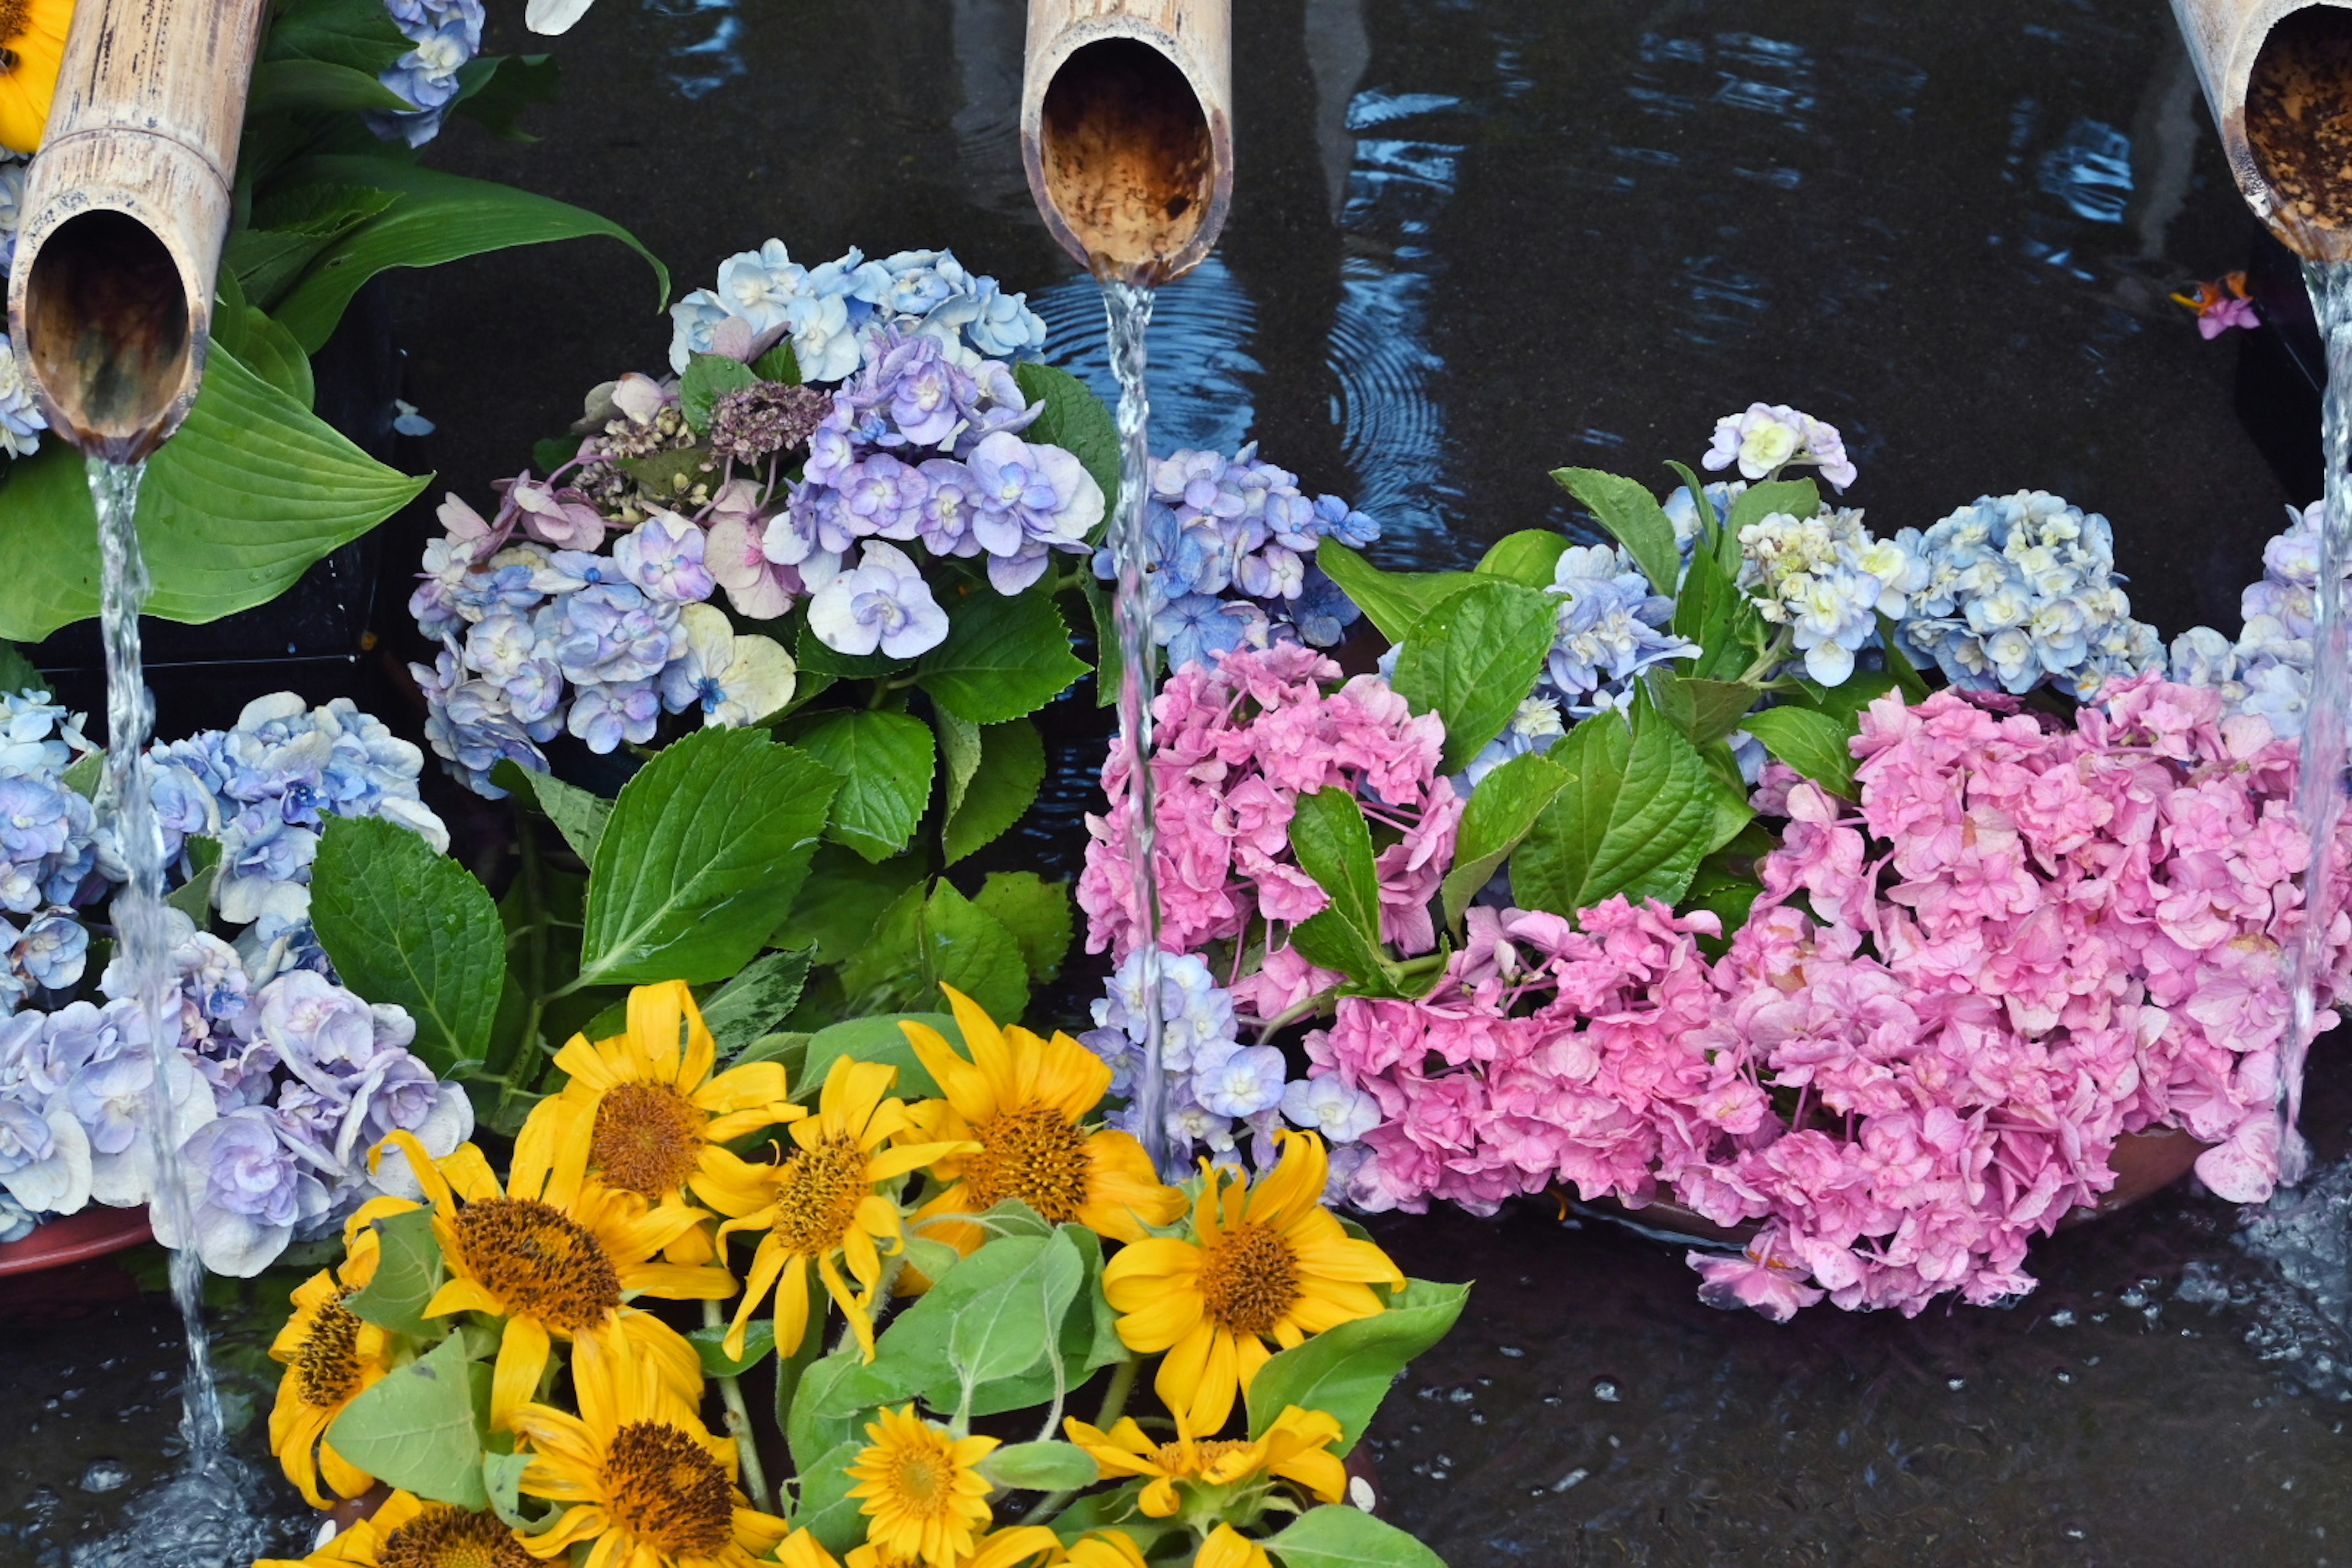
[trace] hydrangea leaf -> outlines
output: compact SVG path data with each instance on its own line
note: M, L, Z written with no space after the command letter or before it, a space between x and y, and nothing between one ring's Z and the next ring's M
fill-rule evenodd
M938 1004L941 982L962 991L997 1019L1017 1019L1027 1006L1029 987L1018 942L999 920L974 905L943 879L927 889L923 883L908 889L877 921L868 942L841 966L841 982L857 1011L873 1012Z
M1026 718L977 728L980 745L977 763L960 793L951 793L942 835L943 863L953 865L1002 836L1024 816L1036 799L1047 769L1043 742L1033 722ZM947 735L947 722L959 722L940 710L942 739Z
M1458 930L1468 905L1526 837L1539 814L1569 782L1565 771L1542 754L1526 753L1507 760L1486 775L1469 795L1458 829L1454 861L1441 886L1443 907L1447 924Z
M1316 562L1390 641L1401 643L1427 613L1447 598L1479 581L1475 574L1458 572L1430 574L1388 573L1371 565L1360 553L1327 536L1317 542Z
M1648 677L1651 693L1661 713L1696 745L1703 746L1725 738L1741 727L1742 721L1762 694L1755 684L1677 676L1655 669Z
M551 55L521 56L479 56L458 69L459 89L450 105L455 113L475 121L492 134L507 140L530 143L540 139L520 129L520 114L530 107L554 102L560 94L561 67Z
M1901 689L1903 683L1891 669L1857 670L1838 687L1824 687L1801 677L1795 681L1802 695L1794 700L1856 727L1860 712L1888 691ZM1906 701L1925 700L1924 695L1915 700L1906 694Z
M687 1336L695 1348L706 1377L738 1376L765 1361L777 1346L772 1319L753 1319L746 1327L743 1353L740 1358L728 1355L722 1342L730 1329L725 1324L709 1325L690 1331Z
M373 1002L405 1007L417 1026L412 1050L439 1077L478 1065L485 1059L507 968L505 931L496 904L474 876L406 827L382 819L333 817L326 821L312 872L311 918L320 942L345 985Z
M848 1495L857 1481L847 1473L866 1443L862 1436L844 1442L826 1453L813 1466L801 1468L800 1497L790 1519L794 1531L807 1531L829 1553L844 1557L864 1541L867 1521L860 1500Z
M816 1032L807 1042L803 1069L793 1090L796 1099L814 1104L835 1058L887 1064L898 1069L892 1092L903 1099L935 1098L942 1091L916 1055L900 1024L908 1020L926 1024L960 1048L963 1043L961 1030L950 1015L920 1012L844 1020Z
M1559 560L1572 542L1566 536L1549 530L1524 530L1508 534L1487 551L1474 570L1479 574L1497 576L1538 589L1549 588L1554 582Z
M331 62L373 77L392 68L401 56L414 47L378 0L293 0L279 12L268 29L267 54L268 60L307 59Z
M247 101L248 114L360 111L372 110L400 112L411 110L415 106L383 84L376 74L315 58L289 58L263 62L255 68Z
M510 759L501 759L490 772L495 784L529 800L554 824L567 844L584 864L592 864L612 812L613 802L545 773L522 768Z
M213 892L219 872L219 840L202 837L187 839L187 846L193 850L198 845L211 845L210 863L197 866L185 883L166 896L166 903L188 917L199 932L210 930Z
M325 248L275 307L275 313L310 353L322 347L357 290L377 274L395 267L425 267L516 246L598 236L617 239L642 256L656 274L661 302L666 303L670 283L666 267L623 226L589 211L528 192L378 156L331 153L303 160L278 175L282 184L368 184L391 191L401 199Z
M442 1283L445 1272L443 1254L433 1228L433 1211L420 1207L381 1217L373 1223L380 1243L379 1263L368 1284L347 1299L345 1305L354 1317L424 1342L446 1333L450 1321L426 1319L425 1310Z
M761 379L751 366L722 354L694 353L678 386L681 415L698 435L708 435L713 408L719 397L758 385Z
M1385 996L1392 993L1384 982L1387 962L1385 952L1334 908L1327 908L1292 928L1291 945L1312 963L1347 974L1351 993Z
M1376 950L1381 940L1378 873L1369 828L1359 804L1345 788L1332 787L1297 796L1289 830L1290 843L1300 868L1317 882L1331 900L1328 907Z
M1751 484L1733 503L1725 528L1735 542L1741 531L1772 515L1784 514L1801 520L1816 516L1822 509L1818 487L1812 479L1766 480Z
M1855 798L1854 764L1848 743L1854 733L1853 725L1823 712L1798 706L1780 706L1750 715L1742 724L1772 755L1832 794Z
M1057 977L1074 936L1074 920L1069 885L1066 881L1046 882L1034 872L1022 871L990 873L973 901L976 906L997 919L1015 939L1034 986L1052 984Z
M1088 574L1080 578L1080 589L1088 607L1095 636L1096 667L1096 704L1098 708L1113 706L1118 700L1119 683L1123 678L1124 659L1116 626L1115 603L1108 587Z
M730 1058L764 1037L790 1014L801 995L812 966L813 951L805 948L763 953L700 1004L700 1010L722 1058Z
M1335 1326L1289 1350L1278 1352L1262 1366L1247 1390L1248 1429L1253 1441L1263 1437L1286 1406L1329 1412L1343 1430L1332 1451L1345 1455L1362 1436L1398 1373L1450 1331L1463 1310L1471 1286L1412 1279L1383 1312Z
M1631 479L1586 468L1566 467L1553 471L1552 477L1586 507L1631 555L1659 594L1671 596L1676 594L1682 559L1672 523L1647 487Z
M0 691L17 693L31 691L47 692L50 689L50 684L18 647L13 643L0 642Z
M1091 1485L1100 1479L1099 1466L1087 1452L1064 1440L1004 1444L981 1459L977 1470L994 1486L1007 1490L1072 1491Z
M871 864L844 845L828 843L819 848L792 912L769 938L769 945L787 948L814 947L817 964L829 965L842 963L865 948L880 917L910 887L924 878L924 869L917 858L896 858Z
M751 368L761 381L801 385L803 380L794 351L787 338L770 349L752 363Z
M869 861L880 861L907 847L929 802L937 763L930 728L910 715L877 710L829 714L798 738L801 749L840 778L825 829L827 837L851 848Z
M944 809L950 821L964 799L965 793L982 759L982 727L935 705L933 717L944 775Z
M1539 816L1510 863L1515 898L1521 907L1545 910L1569 917L1620 893L1635 901L1654 897L1671 903L1684 892L1706 850L1716 820L1714 779L1699 752L1641 696L1634 703L1631 722L1615 713L1601 713L1579 724L1547 754L1569 773L1567 784Z
M478 1510L489 1507L481 1468L492 1367L466 1358L464 1337L453 1334L420 1359L390 1373L353 1398L328 1428L327 1440L348 1462L391 1487L404 1489L427 1500Z
M1283 1530L1262 1542L1282 1568L1446 1568L1437 1553L1408 1532L1349 1503L1311 1507Z
M397 511L425 485L377 462L216 344L198 397L182 430L150 460L139 500L139 526L155 590L147 612L163 619L201 624L267 601L288 588L313 563ZM100 569L94 517L81 456L56 440L10 465L0 490L0 637L28 643L99 612Z
M1055 445L1070 452L1103 490L1106 519L1116 517L1119 487L1120 445L1113 413L1081 380L1065 370L1037 362L1026 362L1014 367L1014 380L1033 405L1042 402L1045 408L1026 430L1025 438L1034 443Z
M1446 730L1442 773L1458 772L1501 731L1542 671L1555 635L1559 597L1491 576L1459 591L1420 618L1402 643L1391 685L1419 712L1438 712Z
M1034 593L1005 596L990 590L974 590L950 607L949 634L917 664L917 680L936 701L967 721L985 725L1008 721L1034 712L1068 688L1087 668L1072 651L1070 631L1049 596Z
M621 789L594 859L586 904L579 985L653 984L672 977L694 983L725 978L744 966L782 922L807 873L837 781L828 769L803 752L772 742L763 731L713 728L692 733L661 751Z
M1728 843L1702 860L1686 892L1677 905L1679 913L1705 910L1715 913L1722 922L1723 935L1712 939L1702 935L1696 939L1709 959L1719 958L1734 934L1746 921L1753 903L1761 891L1757 868L1759 859L1778 845L1770 831L1751 821Z

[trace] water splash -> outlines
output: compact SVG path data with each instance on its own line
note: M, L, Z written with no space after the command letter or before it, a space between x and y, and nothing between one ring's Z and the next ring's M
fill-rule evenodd
M1129 778L1129 856L1139 931L1144 1052L1136 1103L1144 1147L1155 1169L1172 1181L1182 1173L1171 1169L1166 1115L1167 1092L1162 1056L1163 1024L1160 974L1160 906L1156 867L1156 786L1150 764L1153 721L1150 705L1157 657L1147 571L1150 446L1146 340L1155 298L1151 286L1106 278L1102 283L1112 369L1119 389L1117 422L1121 446L1118 507L1108 536L1116 566L1116 621L1121 661L1118 704L1122 741L1131 763Z
M2290 956L2291 1016L2282 1047L2279 1076L2279 1176L2287 1185L2301 1182L2308 1163L2308 1147L2298 1130L2305 1057L2316 1031L2319 984L2326 967L2326 935L2333 917L2334 838L2343 814L2347 756L2347 641L2342 580L2352 566L2352 265L2314 262L2305 266L2305 280L2327 351L2328 371L2322 423L2325 492L2311 686L2300 755L2298 811L2309 841L2305 916Z

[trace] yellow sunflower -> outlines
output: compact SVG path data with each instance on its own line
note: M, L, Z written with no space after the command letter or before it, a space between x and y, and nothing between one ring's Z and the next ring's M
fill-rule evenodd
M782 1540L788 1528L782 1520L751 1509L736 1485L737 1441L709 1433L694 1408L608 1329L576 1340L572 1366L578 1415L535 1403L523 1405L514 1414L514 1430L528 1443L530 1458L519 1482L521 1492L562 1504L562 1513L545 1531L524 1539L531 1555L549 1560L591 1542L581 1568L747 1568Z
M976 1542L971 1555L958 1559L953 1568L1014 1568L1042 1560L1050 1563L1057 1560L1061 1544L1051 1529L1042 1526L1017 1526L990 1532ZM888 1552L869 1541L849 1551L845 1561L845 1568L924 1568L924 1559L901 1556Z
M1154 1388L1187 1434L1216 1434L1268 1356L1267 1339L1286 1349L1312 1334L1385 1310L1371 1284L1403 1285L1397 1267L1372 1243L1351 1238L1319 1202L1328 1176L1328 1156L1315 1133L1284 1131L1277 1167L1250 1185L1240 1175L1207 1165L1193 1214L1194 1239L1151 1237L1125 1246L1104 1268L1103 1286L1125 1344L1141 1353L1167 1352L1155 1373Z
M725 1269L655 1262L662 1249L704 1216L702 1211L674 1202L649 1206L641 1196L591 1182L551 1180L547 1129L518 1138L505 1190L476 1148L464 1144L449 1159L436 1163L410 1133L394 1131L386 1142L403 1150L433 1206L435 1229L449 1277L425 1308L428 1316L471 1310L505 1320L493 1376L491 1427L504 1431L515 1408L538 1394L554 1340L572 1340L610 1327L661 1370L672 1387L692 1398L702 1386L699 1356L683 1337L654 1316L624 1305L635 1296L717 1300L733 1293L736 1282ZM354 1223L417 1206L391 1197L363 1205Z
M33 153L41 145L74 8L74 0L0 0L0 145L21 153Z
M491 1513L424 1501L405 1490L394 1490L370 1518L355 1522L299 1560L257 1560L253 1568L537 1568L516 1533Z
M905 1106L886 1095L897 1078L896 1067L855 1061L845 1056L835 1059L822 1089L817 1113L790 1124L793 1145L777 1164L751 1164L718 1150L698 1181L697 1194L730 1217L718 1234L763 1229L724 1348L740 1358L750 1316L774 1286L774 1330L780 1355L796 1352L810 1325L807 1271L813 1264L826 1290L849 1320L869 1361L875 1352L871 1309L883 1269L877 1241L898 1248L902 1236L898 1203L877 1187L970 1145L950 1142L881 1146L907 1127ZM841 1272L844 1262L861 1288L854 1292Z
M270 1446L289 1479L312 1506L322 1509L333 1506L320 1492L320 1482L340 1498L359 1497L373 1483L373 1478L352 1465L322 1440L324 1432L352 1398L393 1370L388 1331L357 1318L342 1303L373 1278L378 1252L371 1246L331 1270L319 1272L291 1292L293 1314L279 1331L268 1352L286 1366L269 1423Z
M1147 1235L1144 1225L1171 1225L1183 1213L1183 1194L1160 1182L1139 1142L1128 1133L1106 1129L1088 1131L1079 1123L1099 1103L1112 1079L1109 1066L1064 1032L1045 1038L1015 1025L1001 1030L981 1007L951 987L943 986L971 1056L968 1061L931 1027L910 1020L900 1024L921 1062L941 1087L946 1099L919 1102L908 1110L916 1134L926 1139L971 1141L975 1150L938 1161L934 1173L948 1186L916 1211L918 1222L940 1215L982 1212L1006 1199L1020 1199L1051 1223L1076 1222L1118 1240L1135 1241ZM980 1226L950 1222L923 1228L967 1255L985 1239Z
M1193 1560L1192 1568L1273 1568L1268 1554L1259 1542L1243 1535L1229 1524L1220 1523L1202 1544Z
M592 1045L584 1036L574 1036L553 1059L570 1078L564 1088L533 1108L523 1134L548 1136L557 1152L558 1179L576 1182L583 1172L592 1170L605 1185L636 1193L652 1204L676 1200L709 1166L712 1148L765 1127L796 1121L807 1113L788 1100L785 1069L777 1061L745 1064L713 1076L717 1046L684 982L633 988L628 997L626 1033ZM672 1261L696 1263L709 1259L707 1235L699 1226L684 1234L669 1249Z
M1103 1531L1088 1533L1068 1547L1066 1561L1075 1568L1147 1568L1146 1560L1130 1537L1118 1531Z
M1180 1507L1175 1482L1187 1479L1222 1486L1261 1474L1294 1481L1322 1501L1338 1502L1346 1492L1345 1463L1328 1448L1343 1434L1339 1421L1328 1413L1288 1405L1262 1438L1251 1441L1180 1439L1164 1443L1153 1442L1132 1418L1123 1418L1108 1433L1074 1418L1065 1419L1068 1439L1092 1457L1106 1475L1150 1478L1139 1500L1143 1514L1164 1519Z
M847 1473L859 1482L846 1495L862 1500L861 1511L869 1516L868 1542L887 1556L941 1568L954 1568L971 1554L991 1521L990 1483L974 1467L1000 1444L997 1438L976 1436L957 1438L944 1427L916 1417L912 1404L896 1411L883 1406L865 1430L872 1445L861 1450Z

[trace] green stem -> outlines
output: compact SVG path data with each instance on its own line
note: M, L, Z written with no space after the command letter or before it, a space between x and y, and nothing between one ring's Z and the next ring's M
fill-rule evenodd
M772 1512L768 1483L758 1453L756 1436L738 1374L725 1374L717 1379L725 1410L728 1431L736 1440L741 1483L753 1509L762 1512ZM725 1321L717 1300L705 1300L702 1304L705 1327L719 1327Z
M1114 1369L1094 1424L1097 1429L1107 1430L1119 1420L1137 1384L1144 1358L1132 1353ZM1076 1497L1076 1490L1065 1490L1045 1495L1022 1516L1024 1525L1042 1525L1051 1521Z

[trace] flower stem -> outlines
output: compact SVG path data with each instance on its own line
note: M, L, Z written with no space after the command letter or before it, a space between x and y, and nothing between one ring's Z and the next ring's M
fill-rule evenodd
M1132 1353L1114 1369L1094 1424L1099 1429L1107 1430L1120 1418L1136 1384L1143 1361L1142 1355ZM1045 1495L1022 1516L1023 1525L1044 1525L1060 1512L1078 1494L1074 1490L1064 1490Z
M756 1436L738 1374L726 1374L716 1379L726 1411L727 1429L736 1440L742 1485L753 1509L762 1512L772 1512L768 1483L758 1454ZM706 1327L719 1327L725 1321L718 1301L707 1300L701 1302Z

